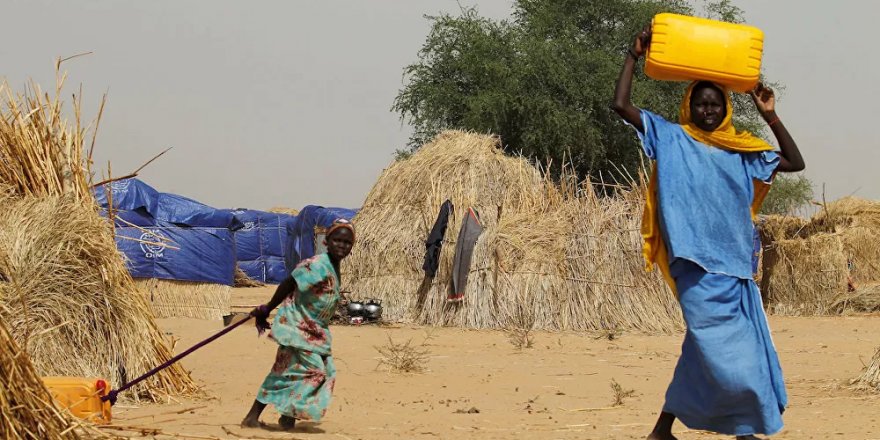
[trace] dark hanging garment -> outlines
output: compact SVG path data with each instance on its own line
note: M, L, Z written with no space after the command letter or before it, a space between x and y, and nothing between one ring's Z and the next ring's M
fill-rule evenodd
M441 250L447 227L450 215L454 212L454 206L450 200L446 200L441 206L438 216L433 226L425 243L426 247L426 252L423 267L426 276L430 278L435 278L439 266Z
M415 307L416 316L420 313L439 267L443 240L444 239L450 216L454 215L454 206L451 201L447 199L441 206L436 220L425 242L426 248L426 252L423 267L425 274L422 282L417 292L417 299Z
M461 301L464 297L474 249L478 239L481 234L483 229L480 221L478 212L472 208L469 208L463 221L456 245L455 253L453 263L452 279L450 285L447 301L454 302Z

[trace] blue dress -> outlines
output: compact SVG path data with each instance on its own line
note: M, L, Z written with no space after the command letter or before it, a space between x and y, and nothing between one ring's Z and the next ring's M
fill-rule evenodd
M662 235L669 257L671 275L675 282L687 328L680 358L666 396L664 411L674 415L689 428L711 431L729 435L774 434L783 428L781 416L788 402L778 357L771 338L759 291L753 279L754 226L750 211L754 190L753 180L770 181L780 158L773 152L739 153L708 146L693 139L677 124L672 123L653 113L642 110L642 121L645 132L639 134L646 155L657 162L658 208Z

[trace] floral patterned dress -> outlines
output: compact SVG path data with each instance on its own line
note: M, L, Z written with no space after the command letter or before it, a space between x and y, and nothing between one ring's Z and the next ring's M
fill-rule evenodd
M270 335L279 345L275 362L257 394L257 400L265 404L272 404L280 414L304 420L320 421L329 406L335 382L336 371L331 354L331 336L328 326L340 298L338 277L327 253L303 261L291 273L296 282L298 290L283 302L275 317Z

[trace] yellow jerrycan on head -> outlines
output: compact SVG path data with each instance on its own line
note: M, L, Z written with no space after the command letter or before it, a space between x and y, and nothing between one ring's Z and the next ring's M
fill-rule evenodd
M652 35L645 62L645 73L653 79L679 81L706 80L722 84L735 91L746 92L754 89L759 80L763 50L763 32L756 27L682 15L667 13L662 13L655 16L652 24Z

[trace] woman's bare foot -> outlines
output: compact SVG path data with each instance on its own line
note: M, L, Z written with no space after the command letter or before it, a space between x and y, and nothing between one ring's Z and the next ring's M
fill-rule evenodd
M671 431L676 417L672 414L667 412L661 412L657 422L651 433L646 440L677 440L676 436L673 436Z

